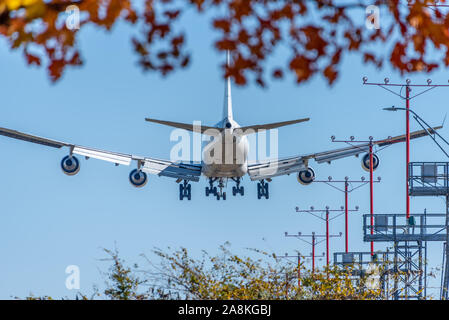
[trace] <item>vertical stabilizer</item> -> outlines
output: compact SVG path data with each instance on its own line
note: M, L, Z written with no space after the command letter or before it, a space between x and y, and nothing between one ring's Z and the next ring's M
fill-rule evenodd
M231 86L231 81L230 76L226 77L225 86L224 104L223 111L223 119L233 119L232 107ZM226 65L229 66L230 64L230 53L228 50L226 53Z

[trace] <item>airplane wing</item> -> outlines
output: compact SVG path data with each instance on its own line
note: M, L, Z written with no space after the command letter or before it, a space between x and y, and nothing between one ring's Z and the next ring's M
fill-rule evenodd
M201 164L174 162L170 161L119 153L85 147L73 144L45 138L5 128L0 128L0 135L20 140L26 141L59 149L63 147L68 147L71 153L87 157L85 159L93 158L113 163L117 165L130 165L133 160L140 163L142 171L160 176L165 176L173 178L194 181L198 181L201 174Z
M314 159L318 163L330 162L339 159L351 156L358 156L359 154L369 152L369 143L363 143L361 144L356 144L346 147L323 152L300 156L281 159L276 159L248 165L248 173L252 181L256 180L269 179L273 177L294 173L305 170L310 159ZM382 147L405 141L405 135L398 136L392 137L386 139L373 141L374 146ZM425 130L410 132L410 140L428 135ZM442 128L442 126L437 126L439 127L428 128L429 133L433 134L437 130Z
M362 144L356 144L346 147L329 151L321 152L304 156L304 160L313 159L318 163L329 162L339 159L351 156L357 156L362 153L365 153L369 151L369 143L364 143ZM374 146L382 147L405 141L407 136L403 135L398 135L400 136L390 137L385 139L373 141ZM410 139L414 139L428 135L425 130L418 130L410 133ZM428 128L429 133L433 134L437 130L442 128L442 126L436 126L438 127Z

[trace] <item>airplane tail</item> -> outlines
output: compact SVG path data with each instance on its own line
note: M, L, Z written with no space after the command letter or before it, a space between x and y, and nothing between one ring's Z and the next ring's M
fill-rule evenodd
M223 112L223 121L225 124L228 120L232 120L233 118L232 104L231 89L231 80L229 76L226 78L225 87L224 103ZM226 64L228 68L230 64L230 53L228 50L226 53Z
M208 135L214 136L222 132L225 128L226 124L233 120L232 100L231 93L231 78L228 76L225 83L225 88L223 112L223 118L215 127L205 126L196 126L193 124L181 123L169 121L146 118L146 121L160 124L176 128L183 129ZM242 136L257 132L259 130L267 130L311 120L308 118L303 118L294 120L272 123L259 125L255 125L237 128L235 133ZM230 62L230 52L227 50L226 57L226 64L229 68Z
M223 131L224 125L233 119L232 105L231 90L231 80L229 76L226 78L225 87L224 101L223 112L223 119L217 125L213 127L207 126L202 125L197 127L193 124L181 123L170 121L161 120L149 118L145 118L146 121L160 124L176 128L183 129L194 132L199 132L203 134L214 136ZM229 66L230 62L230 54L227 50L226 57L226 65Z
M288 121L273 123L243 127L236 129L240 135L245 135L253 133L259 130L267 130L289 125L310 120L309 118L300 119ZM225 125L229 120L233 120L232 100L231 91L231 80L229 76L227 76L225 84L224 104L223 111L223 120L221 121L221 125ZM226 53L226 64L228 68L230 64L230 54L229 49Z

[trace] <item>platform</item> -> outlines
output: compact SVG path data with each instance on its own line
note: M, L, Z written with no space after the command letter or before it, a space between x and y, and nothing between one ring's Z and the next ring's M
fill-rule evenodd
M334 252L334 265L343 266L349 265L353 265L358 267L363 268L373 263L378 263L382 264L391 262L394 256L394 252L390 251L385 252L374 252L374 257L371 256L371 252Z
M408 223L405 214L375 214L374 219L373 234L371 234L371 217L368 213L363 216L363 239L367 242L392 242L415 241L445 241L446 237L445 214L411 214Z
M409 165L409 196L449 196L449 162L411 162Z

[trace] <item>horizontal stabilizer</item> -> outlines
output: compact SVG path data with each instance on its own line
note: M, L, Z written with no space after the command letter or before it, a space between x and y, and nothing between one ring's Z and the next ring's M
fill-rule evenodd
M310 120L310 118L301 118L303 119L299 119L287 121L272 123L259 125L255 125L242 127L237 129L242 131L242 135L246 135L248 134L255 133L259 130L267 130L281 127L298 123L305 122Z
M199 132L199 133L212 135L219 134L222 130L221 128L217 128L208 126L198 126L191 124L174 122L170 121L160 120L148 118L145 118L146 121L160 124L172 127L186 130L194 132ZM207 133L206 130L210 130Z

